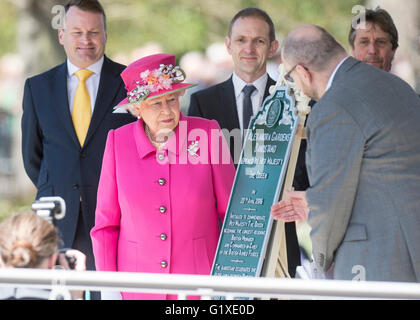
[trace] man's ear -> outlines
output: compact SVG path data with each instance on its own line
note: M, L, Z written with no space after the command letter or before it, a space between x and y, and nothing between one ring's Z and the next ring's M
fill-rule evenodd
M62 45L64 45L63 37L64 35L64 29L58 29L58 35L59 43Z
M225 43L228 53L231 54L231 40L229 36L226 36L225 39Z
M354 46L351 45L350 48L352 58L353 57L355 57L355 50Z
M397 48L392 51L391 62L392 63L394 59Z
M275 40L271 42L270 47L269 54L268 58L272 58L277 51L279 47L279 43L278 40Z
M312 75L309 70L302 66L301 65L297 65L296 70L300 75L302 80L303 78L308 84L311 83L312 79Z

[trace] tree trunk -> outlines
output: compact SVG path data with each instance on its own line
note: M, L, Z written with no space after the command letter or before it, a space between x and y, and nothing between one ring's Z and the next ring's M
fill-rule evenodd
M46 70L65 60L65 55L61 45L58 43L57 30L53 28L52 23L54 16L52 9L55 5L60 4L60 1L48 0L18 0L15 3L18 8L18 22L17 27L18 31L17 44L19 55L24 58L25 68L25 76L31 76Z
M59 63L64 61L65 57L63 47L58 43L57 30L53 28L52 23L54 16L51 9L58 4L62 4L58 1L50 0L17 0L13 2L16 6L18 14L17 29L17 47L18 53L24 64L21 84L19 89L20 95L17 99L18 103L16 112L11 119L12 123L11 136L11 153L7 163L10 163L9 174L5 175L0 175L0 195L12 198L21 197L26 194L35 192L34 186L25 173L21 156L21 133L20 129L21 107L20 101L22 101L24 80L28 77L38 74L51 68Z

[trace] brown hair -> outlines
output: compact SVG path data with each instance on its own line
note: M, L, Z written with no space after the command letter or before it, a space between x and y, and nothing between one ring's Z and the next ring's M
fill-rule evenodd
M243 9L236 14L231 21L229 27L228 34L229 38L231 35L233 26L236 21L240 18L254 17L259 18L263 20L268 24L269 28L269 38L270 42L274 41L276 40L275 33L275 28L272 20L268 14L263 10L258 8L250 7Z
M70 8L70 7L74 6L81 10L91 12L99 13L103 15L104 21L104 27L106 31L106 15L104 10L102 6L99 1L95 0L70 0L65 6L65 10L66 14L67 12Z
M53 224L31 212L14 215L3 221L0 225L0 257L6 267L27 268L38 268L44 260L56 252L58 248L59 237L56 229Z
M390 14L385 10L378 7L375 10L367 9L365 13L365 21L379 26L382 30L390 35L390 39L392 46L393 51L399 47L398 40L398 32L396 27ZM354 48L354 43L356 35L356 29L353 28L353 24L352 22L348 37L349 44ZM357 24L361 23L360 19L358 19Z

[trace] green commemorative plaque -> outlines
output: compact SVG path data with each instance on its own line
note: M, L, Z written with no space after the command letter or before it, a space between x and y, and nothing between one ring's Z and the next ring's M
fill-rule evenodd
M271 96L267 97L259 111L251 120L238 166L213 265L211 274L218 276L240 276L259 277L261 273L273 223L270 213L271 206L279 199L283 186L292 147L298 124L298 117L294 99L289 93L290 87L276 87L275 91Z

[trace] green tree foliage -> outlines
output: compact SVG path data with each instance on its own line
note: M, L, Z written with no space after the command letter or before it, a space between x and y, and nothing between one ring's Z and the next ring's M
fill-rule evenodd
M229 22L236 12L245 7L254 6L264 9L269 13L273 20L280 40L293 28L303 23L309 23L321 25L331 32L346 46L346 39L349 26L353 17L352 6L364 3L359 0L342 0L338 1L320 0L257 0L211 0L207 1L193 0L170 0L136 1L127 0L121 1L101 0L108 14L109 36L108 51L111 55L122 51L126 51L152 41L158 41L166 51L174 53L178 56L193 50L203 50L211 43L217 41L223 41L227 31Z
M359 0L342 0L338 1L322 0L221 0L116 0L101 0L107 14L109 39L107 49L108 56L121 52L126 52L152 41L160 43L166 51L174 53L178 56L193 50L203 50L211 43L217 41L223 41L230 20L237 11L248 6L255 6L266 10L272 18L275 24L278 37L280 41L288 31L302 23L311 23L321 25L331 32L345 45L347 33L353 15L351 11L354 5L364 3ZM0 54L16 51L17 18L18 14L14 1L4 0L0 2ZM47 16L52 16L51 12L47 12ZM59 0L57 4L66 2Z
M16 11L13 5L12 1L6 1L2 0L4 1L0 1L0 57L5 54L16 51L16 44L15 40L16 34Z

